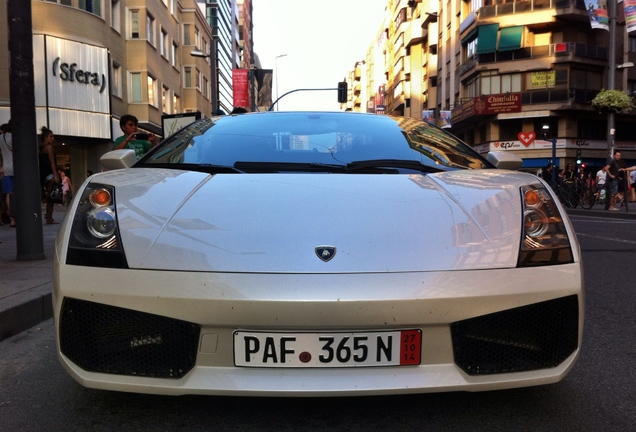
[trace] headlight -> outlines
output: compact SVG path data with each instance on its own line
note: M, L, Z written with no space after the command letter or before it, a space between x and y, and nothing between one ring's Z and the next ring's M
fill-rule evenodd
M72 226L66 263L72 265L76 265L123 268L127 267L125 256L119 236L115 205L114 190L112 186L91 183L86 187L78 204Z
M557 206L551 196L545 188L534 186L526 186L521 189L523 210L523 234L518 266L522 267L529 266L561 264L573 262L572 253L566 229Z

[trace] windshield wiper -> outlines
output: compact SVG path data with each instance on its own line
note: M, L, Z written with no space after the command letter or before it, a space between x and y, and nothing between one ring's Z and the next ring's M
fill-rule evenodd
M331 164L304 162L248 162L238 161L232 166L236 169L247 172L269 173L288 172L318 172L341 173L347 172L344 165L336 164Z
M217 174L236 173L241 174L245 172L231 166L207 164L185 163L146 163L141 165L137 165L136 167L147 168L159 168L178 169L202 172L212 174Z
M367 160L354 161L347 164L346 167L348 171L365 171L372 172L385 171L388 173L397 173L401 169L413 170L425 173L434 173L444 171L443 169L437 167L425 165L418 161L414 160L390 159L373 159Z

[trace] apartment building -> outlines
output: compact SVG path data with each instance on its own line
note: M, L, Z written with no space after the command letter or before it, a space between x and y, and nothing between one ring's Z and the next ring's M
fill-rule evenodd
M383 99L386 114L424 118L445 128L484 154L492 150L513 151L524 159L524 168L532 172L552 161L552 152L556 151L556 161L560 166L580 160L580 169L590 172L604 164L608 151L608 116L592 109L590 102L600 90L608 87L608 73L615 74L615 88L632 95L636 88L636 68L632 68L636 54L636 37L626 33L622 2L617 9L615 38L616 70L608 71L609 31L592 28L583 0L419 0L390 0L387 5L387 16L382 28L385 81L383 98L378 97L379 85L375 84L367 102L374 106ZM636 159L636 112L615 115L614 145L626 159ZM372 70L368 75L380 76Z
M199 112L204 116L212 116L214 100L228 113L232 108L231 68L240 64L237 54L238 34L238 14L235 1L225 0L221 10L214 20L205 14L211 8L202 7L194 0L35 0L31 2L37 126L49 127L56 135L55 149L59 166L70 168L72 183L81 184L87 170L100 171L99 157L111 148L113 140L121 135L118 118L127 113L137 116L141 129L163 136L162 116ZM8 28L0 25L0 122L5 123L10 117ZM7 23L7 0L0 0L0 22ZM209 23L227 20L227 30L214 29ZM230 59L215 55L217 51L228 54ZM212 74L217 69L221 83Z

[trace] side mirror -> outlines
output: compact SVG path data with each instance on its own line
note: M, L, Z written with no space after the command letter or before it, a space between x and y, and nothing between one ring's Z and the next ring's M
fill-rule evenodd
M134 150L126 149L119 150L115 150L108 152L101 156L100 161L108 170L113 170L117 169L130 168L137 160Z
M345 103L347 102L348 94L348 85L346 81L344 81L338 83L337 91L338 93L337 98L338 96L338 102L341 103Z
M521 168L523 161L520 157L515 154L511 152L505 151L492 151L487 154L486 159L494 165L497 169L517 170Z

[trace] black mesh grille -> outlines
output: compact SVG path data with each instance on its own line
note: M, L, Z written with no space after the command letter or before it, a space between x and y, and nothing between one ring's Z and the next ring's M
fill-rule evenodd
M171 378L180 378L193 368L195 363L200 331L200 326L188 322L137 311L69 298L64 299L60 320L60 344L62 353L80 367L88 371L125 375Z
M453 323L451 327L455 361L468 375L482 375L534 370L557 366L576 350L578 343L578 326L579 312L577 295L557 299L508 310Z

